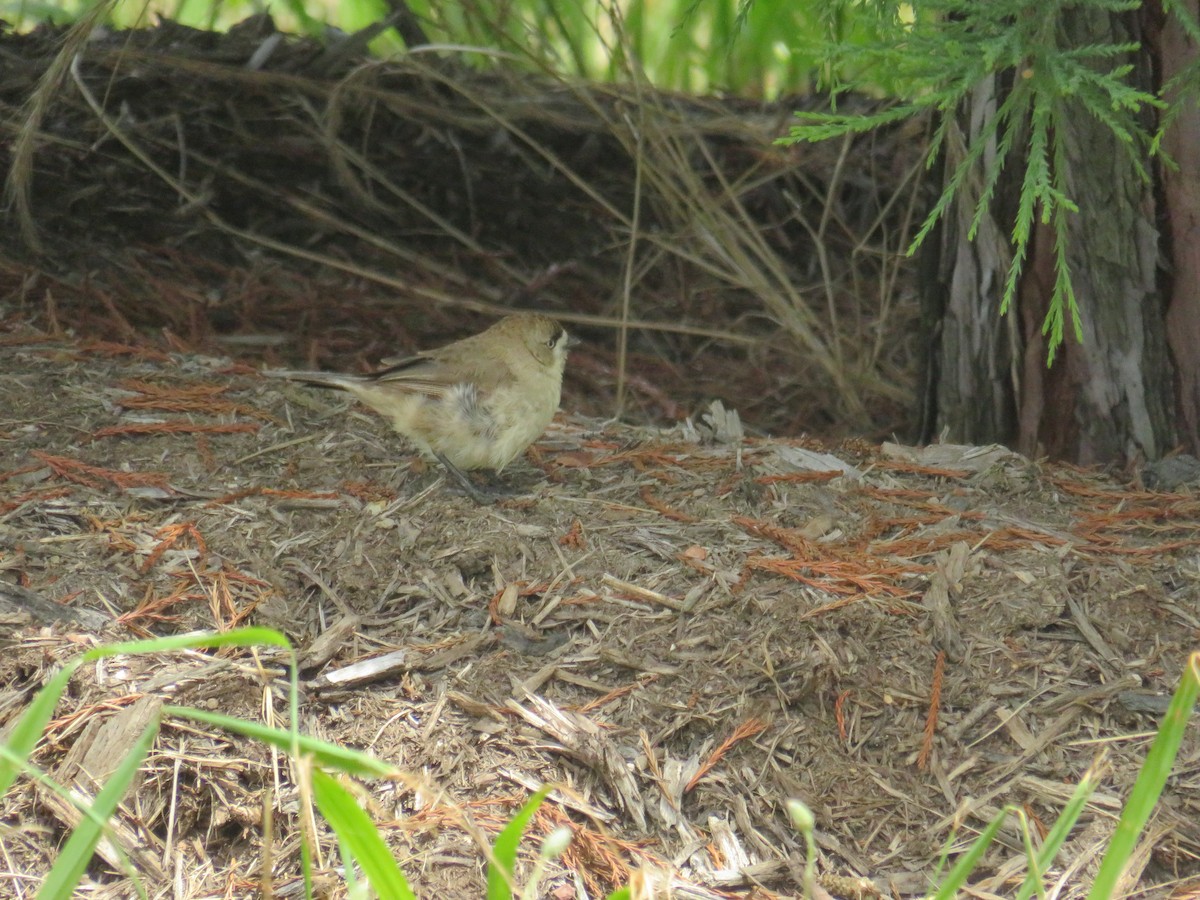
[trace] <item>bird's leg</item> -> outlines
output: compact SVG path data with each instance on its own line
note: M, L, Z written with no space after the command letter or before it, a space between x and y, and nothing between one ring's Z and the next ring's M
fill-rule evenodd
M488 505L497 498L493 492L483 490L471 480L469 476L442 454L433 450L434 455L452 477L478 505Z

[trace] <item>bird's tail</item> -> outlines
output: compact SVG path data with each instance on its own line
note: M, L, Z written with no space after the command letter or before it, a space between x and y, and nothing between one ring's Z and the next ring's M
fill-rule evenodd
M265 370L261 373L267 377L280 378L314 386L340 390L352 390L367 381L366 377L330 372L285 370Z

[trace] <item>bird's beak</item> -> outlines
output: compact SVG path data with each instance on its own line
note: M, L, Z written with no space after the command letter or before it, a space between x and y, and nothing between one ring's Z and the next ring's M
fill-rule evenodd
M568 333L566 343L565 345L568 350L578 346L582 343L581 339L572 334Z

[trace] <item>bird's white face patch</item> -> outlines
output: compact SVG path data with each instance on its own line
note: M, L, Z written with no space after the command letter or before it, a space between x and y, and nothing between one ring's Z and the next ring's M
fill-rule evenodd
M561 329L553 345L552 351L553 355L553 367L555 371L561 372L565 367L565 363L571 346L573 342L569 333Z

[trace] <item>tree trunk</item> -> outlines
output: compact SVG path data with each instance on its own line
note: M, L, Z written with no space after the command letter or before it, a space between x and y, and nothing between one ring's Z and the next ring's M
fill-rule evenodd
M1172 446L1176 419L1165 329L1166 306L1157 265L1160 253L1155 187L1140 180L1129 160L1128 151L1106 127L1080 109L1064 135L1069 157L1068 194L1081 208L1070 220L1069 263L1083 322L1083 343L1075 342L1070 325L1053 367L1047 367L1047 343L1041 329L1054 284L1052 235L1045 228L1035 232L1015 304L1016 318L1001 319L997 313L1011 252L1009 239L1022 166L1010 159L992 209L972 244L965 236L975 198L964 193L944 233L942 287L945 300L934 384L937 431L958 442L1005 442L1030 455L1046 455L1083 464L1158 458ZM1079 9L1065 19L1070 46L1137 40L1136 16ZM975 135L1004 88L998 79L977 89L959 123L963 133ZM1154 90L1148 56L1129 77ZM1198 355L1192 386L1200 398L1200 359ZM948 147L947 170L956 161ZM1188 324L1200 330L1200 316ZM1192 355L1200 343L1190 337Z
M940 231L941 270L932 290L923 292L924 320L940 321L930 374L934 415L922 423L923 440L944 436L955 442L979 444L1010 441L1015 429L1013 323L999 316L1005 274L1011 259L1008 229L1000 224L1005 214L998 205L980 223L974 242L965 239L978 198L976 180L967 179L960 190L959 198ZM946 147L945 175L952 173L997 106L999 88L995 80L986 80L975 89L964 121L951 128ZM994 143L985 151L984 164L994 158Z
M1161 170L1162 192L1170 252L1167 322L1167 337L1175 368L1175 384L1179 407L1178 429L1182 443L1193 455L1200 455L1200 107L1194 94L1181 96L1177 90L1171 90L1166 100L1179 104L1178 117L1164 136L1163 148L1176 165ZM1160 3L1148 11L1150 40L1160 64L1161 80L1165 84L1197 60L1198 48L1186 36L1176 17L1164 18ZM1200 16L1200 0L1183 0L1182 5L1194 19Z

